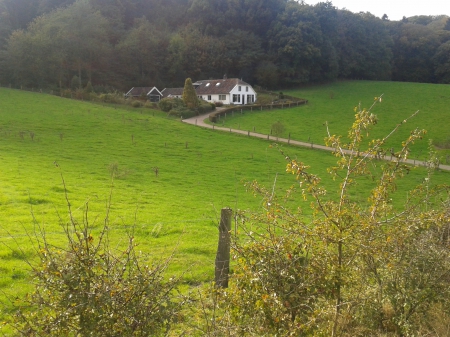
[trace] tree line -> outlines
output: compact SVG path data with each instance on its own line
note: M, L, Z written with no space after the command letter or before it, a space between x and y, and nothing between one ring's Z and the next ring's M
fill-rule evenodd
M114 89L125 90L133 86L154 86L162 87L179 86L188 77L195 79L220 78L225 74L229 77L237 77L266 88L290 87L308 83L344 79L411 81L437 83L450 83L450 18L446 16L417 16L391 22L385 14L381 20L368 12L355 13L335 8L331 2L322 2L314 6L291 0L70 0L0 0L0 84L5 85L59 89L85 87L89 81L97 91Z

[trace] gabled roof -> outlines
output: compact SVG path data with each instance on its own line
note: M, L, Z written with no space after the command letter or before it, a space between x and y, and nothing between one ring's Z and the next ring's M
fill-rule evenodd
M203 80L196 81L193 85L195 88L197 95L228 94L238 85L251 87L249 84L237 78L231 78L229 79ZM182 96L183 94L184 88L165 88L160 92L163 97L176 96Z
M154 87L146 94L149 95L154 95L163 96L161 92L155 87Z
M166 88L161 91L163 97L176 96L182 96L184 88Z
M249 84L237 78L229 78L231 79L207 80L203 80L197 81L192 84L196 87L196 91L198 95L224 94L229 94L232 90L232 89L238 85L246 86L250 86Z
M130 96L137 97L142 95L157 94L161 96L162 96L161 92L155 87L134 87L125 94L125 96Z

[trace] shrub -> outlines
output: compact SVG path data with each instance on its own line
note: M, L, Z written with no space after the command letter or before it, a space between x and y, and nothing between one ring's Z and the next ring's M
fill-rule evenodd
M117 92L111 92L113 93L109 93L101 94L99 97L100 101L104 102L105 103L124 104L125 104L126 101L124 97L121 93Z
M138 100L135 100L131 102L131 106L135 108L138 108L142 106L142 102Z
M179 98L163 98L158 104L159 107L162 111L167 112L168 112L178 107L183 107L184 105L183 100Z
M266 96L258 95L257 102L258 104L263 105L267 105L272 103L273 101L272 97L268 96Z
M94 91L91 81L88 81L88 82L84 90L86 93L90 93L94 92Z
M69 89L62 89L60 95L61 93L61 97L70 98L72 97L72 91Z
M211 103L204 101L200 101L200 103L197 109L198 114L204 114L208 112L212 111L215 109L215 105L212 103Z
M66 195L70 220L66 223L61 219L65 233L66 243L58 245L48 243L43 229L38 237L38 246L36 250L40 262L37 266L30 263L36 291L23 299L17 299L15 303L17 309L9 324L22 336L157 336L168 333L176 315L180 312L182 303L173 296L179 279L164 277L170 259L151 264L147 257L136 251L136 245L132 237L128 237L128 242L123 249L113 250L108 234L108 208L104 221L104 225L98 236L94 235L88 222L88 207L86 203L83 220L79 221L74 218Z
M182 117L183 119L192 117L197 115L197 112L187 108L187 107L182 106L178 106L171 110L170 109L169 115L171 116Z
M279 121L277 121L277 122L273 124L271 130L272 128L272 134L277 137L279 137L284 133L285 129L284 125Z
M222 107L224 105L222 101L217 101L213 103L216 105L214 106L218 107Z
M249 189L262 197L263 208L259 214L244 214L240 227L244 237L233 239L235 263L234 272L230 280L230 288L221 292L223 315L215 322L219 331L230 331L227 336L415 336L424 324L431 308L441 305L445 308L450 308L450 290L448 286L450 271L449 229L450 185L431 186L435 158L435 154L431 145L428 169L422 182L408 194L402 206L394 207L391 198L402 197L394 193L399 180L409 174L410 168L404 164L412 144L422 138L424 130L414 129L403 142L399 151L393 154L393 160L379 163L376 158L391 153L384 143L404 123L400 123L383 139L365 141L371 128L378 123L376 116L371 113L371 109L355 108L355 120L346 139L328 133L326 144L334 148L338 163L327 170L336 181L336 193L328 193L318 176L309 172L309 167L299 160L290 158L280 147L281 154L287 161L286 172L292 174L296 183L284 196L276 196L275 187L266 188L256 182L248 183ZM374 183L366 198L355 198L355 185L368 179ZM302 207L313 209L311 213L303 214ZM363 143L366 149L364 153L359 152ZM296 191L300 192L297 200L293 200ZM440 315L448 320L447 312Z
M144 107L148 109L158 109L158 104L156 102L152 102L148 101L144 103Z

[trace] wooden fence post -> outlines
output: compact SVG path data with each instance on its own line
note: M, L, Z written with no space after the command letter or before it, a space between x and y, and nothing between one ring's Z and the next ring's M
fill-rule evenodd
M228 288L228 280L230 260L231 231L232 209L228 208L223 208L221 211L221 218L219 226L219 237L218 248L216 256L215 265L215 286L219 288Z

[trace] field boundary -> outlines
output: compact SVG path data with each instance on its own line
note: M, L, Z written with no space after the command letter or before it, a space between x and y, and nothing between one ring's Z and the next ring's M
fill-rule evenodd
M240 112L241 114L245 111L257 111L277 109L282 108L280 109L296 107L300 105L304 105L308 103L308 100L302 99L296 99L290 96L283 96L287 99L280 102L272 102L271 104L251 105L240 105L231 107L221 108L216 108L216 111L208 114L206 118L208 118L210 122L216 123L220 118L222 116L227 116L227 113L232 115L236 112Z
M307 142L295 140L289 138L285 138L253 132L249 130L240 130L229 128L227 128L205 123L205 119L210 119L211 113L192 117L191 118L183 119L182 122L204 128L243 135L280 143L284 143L290 145L331 152L336 150L333 148L311 142ZM415 166L427 167L428 163L427 162L414 159L406 159L401 162ZM450 171L450 165L444 165L440 163L436 163L436 169L440 169L446 171ZM393 157L385 156L376 159L388 161L394 161ZM343 151L350 154L350 151ZM365 153L361 153L362 156Z

